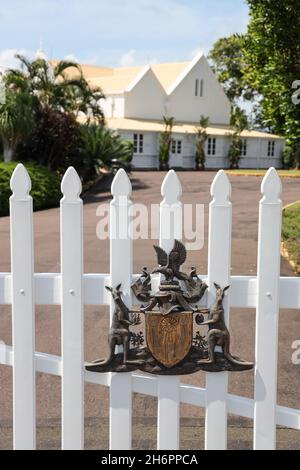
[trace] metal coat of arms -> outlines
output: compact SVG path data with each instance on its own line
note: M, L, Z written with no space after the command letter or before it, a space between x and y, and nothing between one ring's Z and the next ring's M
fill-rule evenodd
M197 275L196 269L192 267L189 274L182 273L180 268L186 259L186 249L180 241L176 240L173 248L168 255L161 247L154 246L157 256L159 267L150 273L160 275L160 284L157 292L152 294L151 276L147 268L143 268L141 276L132 286L132 290L136 298L142 305L137 309L129 309L122 300L121 284L115 287L106 287L113 297L115 305L111 327L109 331L109 352L106 358L85 365L87 370L97 372L124 372L133 371L138 369L145 372L164 375L179 375L190 374L200 370L216 372L225 370L232 371L248 370L253 368L253 363L246 362L232 355L230 349L230 334L225 324L223 302L224 296L229 286L221 287L215 283L216 295L215 302L210 309L200 308L196 305L202 298L208 286ZM208 330L206 335L202 336L199 331L194 331L196 326L207 326ZM140 315L144 315L145 323L145 333L136 329L142 322ZM122 352L115 353L116 346L123 346ZM219 351L215 350L219 345Z

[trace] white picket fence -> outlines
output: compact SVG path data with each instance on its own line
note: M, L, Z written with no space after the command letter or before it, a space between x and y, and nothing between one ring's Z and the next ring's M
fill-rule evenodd
M132 239L129 232L130 227L131 183L124 171L120 170L113 181L110 223L110 268L110 274L83 274L83 206L80 198L81 184L78 176L73 168L69 168L62 181L61 220L61 273L34 274L31 184L25 168L19 163L14 172L11 182L12 195L10 201L11 245L11 273L0 273L0 305L12 305L13 347L2 346L0 350L0 363L13 366L13 403L14 449L34 449L36 444L35 387L35 371L62 376L62 449L82 449L84 445L84 381L110 387L110 449L130 449L132 441L132 392L158 397L157 444L159 450L179 449L180 413L180 402L205 408L205 449L227 449L227 413L254 419L254 449L274 449L276 445L276 424L300 430L300 411L276 405L278 324L279 308L300 309L300 277L280 278L281 194L281 182L274 168L269 170L262 183L258 236L258 277L230 276L232 211L230 199L232 186L222 169L214 179L211 189L212 200L209 211L209 235L208 276L202 276L209 283L209 290L202 304L209 306L213 300L212 283L231 284L230 294L226 300L227 323L229 319L229 307L256 308L256 355L254 400L228 393L228 373L206 373L206 388L182 384L179 377L158 377L140 373L112 374L99 374L85 371L83 348L83 305L110 305L112 313L113 304L104 286L121 284L129 306L132 301L130 286L136 275L132 275ZM166 251L172 247L174 238L182 238L182 219L181 186L176 174L172 169L162 184L162 202L160 208L160 244ZM35 305L61 305L61 328L62 357L35 352ZM170 223L172 236L167 235ZM122 233L116 229L121 226Z

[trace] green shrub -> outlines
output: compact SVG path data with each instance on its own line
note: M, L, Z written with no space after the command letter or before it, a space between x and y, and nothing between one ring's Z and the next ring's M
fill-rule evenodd
M53 207L58 205L61 198L62 197L60 189L60 179L56 173L50 171L46 168L35 163L28 162L25 165L31 179L32 184L31 195L33 199L33 206L34 210L38 210ZM1 216L9 214L9 198L11 194L10 185L10 178L18 162L14 162L6 163L0 162L0 214Z

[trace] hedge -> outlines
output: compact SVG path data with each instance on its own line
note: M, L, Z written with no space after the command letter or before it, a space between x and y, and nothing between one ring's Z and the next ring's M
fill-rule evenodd
M30 176L32 184L32 188L30 193L33 199L33 206L34 210L38 210L57 206L61 197L62 197L60 189L60 179L58 175L46 168L35 163L27 162L26 161L25 166ZM0 216L9 215L9 198L11 194L10 183L11 176L18 162L12 162L8 163L0 162Z

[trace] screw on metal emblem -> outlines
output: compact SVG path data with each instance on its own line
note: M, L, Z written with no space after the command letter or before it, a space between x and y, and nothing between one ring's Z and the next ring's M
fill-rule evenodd
M197 305L202 299L208 287L199 277L194 266L188 275L179 269L186 260L187 252L181 241L175 240L173 248L168 255L162 248L154 246L157 256L159 267L149 273L146 267L143 268L141 276L132 286L132 291L141 305L135 309L129 309L125 304L122 298L121 283L116 287L106 287L112 295L115 305L108 341L109 345L109 351L106 358L86 364L86 370L97 372L125 372L139 370L153 374L168 375L180 375L189 374L202 370L214 372L223 371L238 371L252 369L253 363L243 361L231 354L230 347L230 334L224 319L223 299L230 286L222 287L215 283L216 295L215 301L210 309L201 308ZM161 276L158 292L152 293L152 278L157 275ZM145 331L145 339L143 331L131 331L131 328L141 324L141 315L144 315ZM200 331L194 332L194 326L208 327L207 335L201 336ZM116 346L122 346L123 351L116 353ZM216 351L217 345L222 351Z

